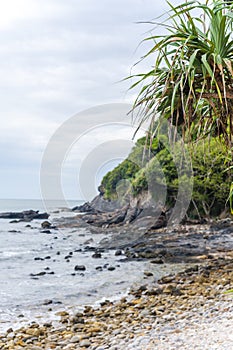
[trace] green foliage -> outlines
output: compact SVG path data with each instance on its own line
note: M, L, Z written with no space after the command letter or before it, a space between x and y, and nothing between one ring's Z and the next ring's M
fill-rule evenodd
M217 216L227 207L227 199L229 195L229 191L231 180L230 171L226 172L225 170L227 166L226 159L226 149L214 139L211 139L210 142L202 142L194 149L192 158L193 158L194 183L193 200L196 204L200 212L201 216L211 216L209 215ZM196 211L194 207L192 211Z
M136 164L128 159L126 159L121 163L113 170L109 172L103 177L101 185L104 189L104 192L105 198L114 199L117 197L117 191L116 193L117 185L122 179L133 179L140 168L139 165Z
M140 172L139 173L140 169L144 169L144 167L148 162L163 146L157 138L152 141L149 138L143 137L137 141L135 146L129 156L112 171L109 172L103 177L101 185L104 189L105 198L110 199L115 199L117 196L117 185L121 179L125 180L130 179L133 181L137 174L138 178L135 183L134 192L135 194L139 193L142 189L146 188L147 181L143 175L139 176Z
M117 195L116 190L117 183L121 180L126 179L130 180L132 195L134 196L138 195L144 191L149 191L156 202L161 196L166 195L166 206L171 207L175 204L180 183L184 188L188 175L185 171L178 176L177 168L178 150L173 153L162 143L157 139L153 140L153 155L142 163L143 149L142 145L146 142L147 138L141 138L138 142L127 159L125 160L103 178L102 184L104 188L106 198L115 199ZM225 171L226 167L226 150L214 137L208 141L200 141L194 147L188 146L191 153L194 182L192 200L188 214L192 217L200 217L218 216L226 208L229 195L229 189L231 184L230 171ZM130 159L134 159L133 163Z
M189 140L192 141L194 136L198 138L208 135L214 136L218 135L226 144L228 148L232 148L233 122L233 95L232 91L233 83L233 3L220 0L204 1L185 1L176 7L169 3L170 10L166 19L160 21L160 27L164 28L164 34L148 37L144 40L151 43L151 50L143 57L153 56L155 63L152 69L148 72L132 76L137 80L130 88L143 85L135 102L135 108L140 107L141 123L149 119L153 128L155 114L168 120L173 124L182 127L184 133L188 134Z

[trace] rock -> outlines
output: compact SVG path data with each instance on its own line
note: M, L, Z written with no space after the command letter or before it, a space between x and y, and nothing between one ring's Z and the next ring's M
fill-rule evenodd
M41 230L41 233L51 234L51 231L49 230Z
M144 271L144 275L147 277L149 277L153 276L153 273L149 271Z
M50 214L44 213L39 213L39 211L29 210L25 210L27 211L17 212L8 212L0 213L0 218L3 219L20 219L20 221L30 221L34 219L48 219L49 215Z
M31 335L37 337L39 337L41 334L41 330L37 328L29 328L26 330L26 334Z
M92 256L92 258L101 258L102 256L100 252L95 252Z
M91 342L87 339L83 339L85 340L80 341L79 346L82 347L86 347L86 348L91 346Z
M75 271L85 271L86 269L87 268L83 265L76 265L74 268Z
M73 211L75 211L87 213L93 213L97 211L91 206L92 205L88 202L87 202L82 205L73 207L72 210Z
M76 335L72 337L69 341L71 343L78 343L80 340L79 336Z
M103 267L101 266L97 266L95 269L98 271L102 271L103 269Z
M34 277L35 276L43 276L47 273L45 271L41 271L43 272L40 272L36 274L31 273L30 276Z
M45 221L41 223L41 227L44 229L49 229L51 227L51 223L49 221Z
M110 265L107 269L107 270L112 271L116 270L115 269L115 267L111 266Z
M62 316L60 317L69 316L69 313L66 311L60 311L56 313L56 316Z
M164 262L162 258L158 257L150 261L152 264L164 264Z
M115 255L115 256L119 256L122 255L122 251L120 250L116 250Z

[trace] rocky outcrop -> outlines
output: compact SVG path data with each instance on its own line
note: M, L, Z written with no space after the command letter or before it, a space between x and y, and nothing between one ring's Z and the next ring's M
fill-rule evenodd
M169 213L165 208L159 205L155 205L151 199L151 197L148 192L135 198L129 198L128 203L124 202L106 200L101 194L94 198L93 202L88 202L74 208L71 210L85 214L76 217L77 221L82 221L92 226L107 228L107 227L127 225L133 223L135 224L135 229L137 228L148 230L151 228L160 228L166 226Z
M27 211L17 212L8 212L0 213L0 218L3 219L17 219L21 221L31 221L34 219L48 219L49 215L50 214L44 213L39 213L39 211L29 210L25 210Z

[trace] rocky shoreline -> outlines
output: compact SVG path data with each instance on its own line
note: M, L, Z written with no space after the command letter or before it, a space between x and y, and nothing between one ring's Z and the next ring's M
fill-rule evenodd
M82 349L102 350L107 349L115 350L128 349L148 350L157 349L227 349L232 345L232 336L233 326L232 322L233 310L232 300L233 294L227 291L232 290L233 272L233 255L227 259L218 258L204 264L195 265L178 274L166 276L152 284L140 286L137 290L132 290L128 296L115 303L105 300L98 309L87 305L83 311L70 314L65 310L58 313L60 317L60 326L56 327L49 323L42 325L34 323L16 330L9 329L7 333L0 337L0 349L28 349L32 350L49 349L65 350Z
M186 222L166 227L167 213L162 211L155 221L156 208L152 208L140 210L138 206L131 208L127 206L113 211L91 210L86 213L78 213L73 217L61 218L51 224L46 222L50 230L69 227L75 229L84 227L96 234L105 232L105 237L100 243L100 249L113 249L122 254L122 261L134 259L141 260L147 260L154 264L175 263L182 263L186 268L183 272L166 276L156 280L151 271L145 272L145 283L138 288L131 289L130 293L119 301L113 302L107 300L103 301L99 307L85 306L83 311L72 312L62 310L56 314L60 317L59 326L49 322L42 325L34 322L15 330L11 328L5 334L0 336L0 349L19 350L23 349L34 350L45 349L68 350L81 349L102 350L106 349L115 350L122 350L187 349L228 349L232 343L233 326L232 322L233 312L232 300L233 294L233 221L229 218L201 223L193 222Z
M74 228L85 227L93 233L106 233L105 239L100 243L100 247L106 249L118 249L123 250L128 259L153 259L154 263L162 264L165 263L193 263L200 260L211 259L215 257L226 256L233 251L233 223L232 219L228 217L216 220L212 219L206 220L184 220L178 224L167 225L169 221L170 211L160 207L155 207L146 199L142 205L140 201L120 207L115 204L115 210L113 210L114 204L110 202L109 211L106 210L108 204L101 196L97 196L92 203L86 203L79 207L75 207L74 211L78 213L73 217L63 218L56 223L58 228L70 227Z

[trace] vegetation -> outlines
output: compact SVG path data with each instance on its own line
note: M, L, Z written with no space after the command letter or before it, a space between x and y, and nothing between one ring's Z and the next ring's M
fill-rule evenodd
M170 10L167 20L158 24L166 30L166 35L155 35L144 40L153 42L153 47L144 57L154 55L155 61L153 69L148 72L134 76L138 80L132 85L132 89L139 84L143 85L135 102L134 108L140 107L141 124L149 118L153 130L154 122L157 116L167 119L172 124L182 128L184 138L188 136L190 141L194 141L201 137L218 135L228 148L232 149L233 127L233 40L232 32L233 26L233 3L220 0L206 0L204 4L198 1L187 1L176 7L170 5Z
M157 138L153 140L153 156L147 158L146 162L139 167L138 163L142 158L142 150L141 145L147 140L142 137L137 143L129 157L104 177L101 184L104 189L104 197L110 199L116 199L117 195L116 188L118 180L127 179L131 182L131 195L136 196L148 190L148 182L153 181L152 194L156 195L158 188L166 193L166 204L168 208L173 206L176 201L179 184L179 180L175 163L173 157L169 151ZM213 137L207 146L203 140L199 142L192 156L192 162L194 178L194 182L192 200L188 212L189 217L200 217L219 216L226 208L230 208L227 199L229 194L230 180L228 173L224 171L226 167L226 149Z
M161 138L164 123L176 129L188 146L188 151L191 156L194 179L192 199L188 212L190 216L202 216L219 215L228 205L233 215L233 184L231 175L233 156L233 11L233 5L232 1L214 0L186 1L175 7L169 3L170 9L167 18L159 23L166 31L164 35L154 35L144 40L152 43L152 49L143 57L153 56L155 61L153 68L148 72L129 77L137 80L130 88L142 86L134 105L133 109L135 117L139 118L139 129L146 120L150 125L147 137L139 140L129 157L115 169L104 177L102 184L108 198L116 196L116 183L121 179L127 179L131 181L131 194L137 195L146 190L156 193L156 191L167 192L166 203L168 207L174 205L177 199L177 192L180 185L180 177L187 175L177 173L176 152L171 152ZM153 178L154 189L149 186Z

